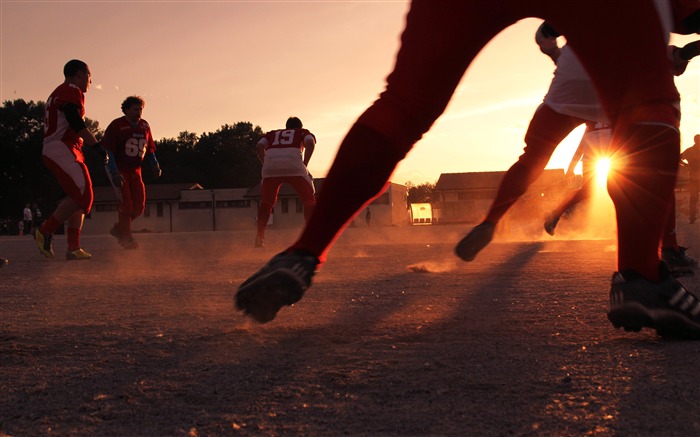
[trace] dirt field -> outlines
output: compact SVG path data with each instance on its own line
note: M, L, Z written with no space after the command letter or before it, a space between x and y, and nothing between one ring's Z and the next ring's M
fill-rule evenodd
M266 249L252 248L253 232L233 232L138 235L140 250L123 251L110 236L85 237L83 243L95 258L80 262L64 262L65 238L56 237L57 260L43 259L30 237L0 237L0 254L11 262L0 270L0 436L72 435L127 436L197 435L353 435L552 436L556 435L683 436L700 435L700 342L664 341L650 331L634 334L613 329L606 318L610 275L614 269L614 241L543 238L539 241L505 241L500 238L471 263L458 262L451 249L467 227L430 226L407 228L350 228L331 251L330 258L301 302L282 311L274 322L258 326L233 310L232 297L238 285L295 237L295 232L269 231ZM700 226L681 225L678 235L696 257L700 252ZM700 277L683 278L687 288L700 292Z

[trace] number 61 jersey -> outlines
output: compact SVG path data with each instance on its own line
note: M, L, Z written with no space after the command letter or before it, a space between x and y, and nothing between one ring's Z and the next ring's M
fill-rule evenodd
M148 121L141 119L134 125L124 116L112 121L106 130L102 142L104 148L114 153L117 165L120 170L131 170L140 168L143 160L146 153L154 153L156 149Z

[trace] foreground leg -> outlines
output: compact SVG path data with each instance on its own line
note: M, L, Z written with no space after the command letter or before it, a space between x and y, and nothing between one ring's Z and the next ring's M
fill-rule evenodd
M80 242L80 236L84 220L84 214L81 210L74 213L67 221L66 234L67 232L67 241L68 245L66 253L66 260L86 260L91 258L91 254L82 248Z
M527 190L542 173L553 152L560 142L574 129L585 121L577 118L558 113L543 103L536 111L530 123L525 137L526 147L516 163L511 166L504 176L499 186L497 194L483 222L469 232L458 244L455 249L456 254L465 261L472 261L481 250L489 244L493 237L495 227L508 210Z
M262 269L241 285L236 296L236 306L262 323L273 319L281 307L297 301L308 286L316 268L325 257L329 248L344 228L360 210L381 192L398 163L444 110L467 67L483 46L500 30L516 21L493 8L481 8L468 2L437 2L414 0L409 14L395 68L388 78L386 91L358 120L344 139L319 195L317 204L298 241L287 250L274 258Z

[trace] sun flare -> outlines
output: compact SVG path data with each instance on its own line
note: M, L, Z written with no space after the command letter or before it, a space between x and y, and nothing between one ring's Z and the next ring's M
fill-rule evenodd
M597 160L595 170L595 176L597 184L602 186L606 185L608 174L610 169L611 163L609 158L601 158Z

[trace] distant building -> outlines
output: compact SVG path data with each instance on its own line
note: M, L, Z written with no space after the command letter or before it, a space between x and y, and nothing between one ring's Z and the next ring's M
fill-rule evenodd
M407 211L407 187L399 184L389 183L387 190L371 203L371 220L372 226L403 226L409 223ZM277 202L274 208L269 228L287 228L300 227L304 224L303 206L295 191L287 184L283 184L280 189ZM244 197L253 201L256 212L261 198L261 184L259 183L246 192ZM363 209L349 226L366 226L365 218L367 209ZM325 178L316 178L313 183L318 194L322 189Z
M475 223L481 221L485 216L497 192L499 184L506 172L502 171L488 172L449 173L441 174L436 184L434 192L435 199L432 203L434 223ZM545 170L520 200L511 209L508 214L514 219L527 220L533 218L540 220L548 210L555 206L574 185L576 181L565 178L565 173L563 169Z
M215 189L208 190L195 183L183 184L158 184L146 186L146 207L143 215L134 220L132 228L135 232L181 232L235 230L254 230L260 199L260 184L250 188ZM390 183L386 191L371 203L372 219L372 226L399 226L408 224L407 203L407 188L403 185ZM118 202L112 187L94 187L95 200L92 212L88 218L88 225L83 228L84 235L107 234L117 220ZM303 206L295 191L287 184L282 184L269 227L281 229L302 227L304 222ZM314 179L317 192L322 186L325 179ZM365 226L363 210L355 221L361 221L361 225Z

